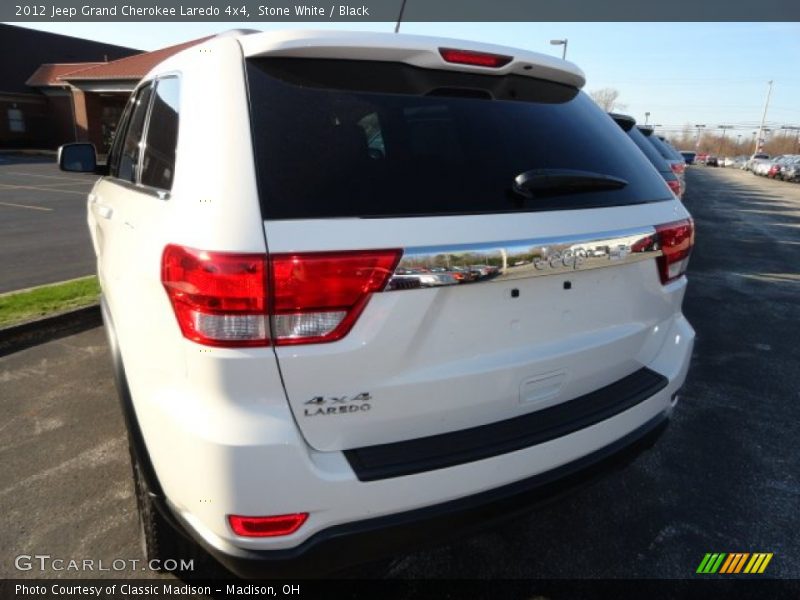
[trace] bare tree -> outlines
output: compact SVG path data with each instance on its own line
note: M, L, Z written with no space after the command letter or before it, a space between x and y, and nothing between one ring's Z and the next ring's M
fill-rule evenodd
M617 102L620 94L619 91L613 88L603 88L590 92L591 97L601 108L607 112L621 111L627 108L627 105Z

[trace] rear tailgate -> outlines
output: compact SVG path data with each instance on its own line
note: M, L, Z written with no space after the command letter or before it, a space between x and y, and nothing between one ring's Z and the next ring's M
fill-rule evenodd
M664 341L665 322L679 312L683 285L662 286L656 263L659 252L654 226L688 217L655 169L614 122L573 86L516 75L499 76L438 70L391 62L258 57L247 59L253 133L266 238L273 265L274 306L286 313L271 320L275 349L289 402L307 443L318 450L343 450L434 435L505 420L562 403L624 378L650 362ZM515 177L532 169L566 169L612 176L627 183L616 189L537 189L532 198L513 186ZM355 276L373 285L354 310L328 307L327 298L341 298ZM340 253L357 250L395 252L398 259L376 265L370 255ZM324 342L328 325L341 333ZM470 270L478 276L468 280L462 274ZM341 283L347 268L353 277Z

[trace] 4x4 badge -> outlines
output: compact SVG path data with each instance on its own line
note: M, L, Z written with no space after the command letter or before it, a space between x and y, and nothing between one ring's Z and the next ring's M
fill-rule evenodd
M304 417L310 417L323 415L334 415L349 414L371 410L371 405L369 402L372 398L369 393L363 392L354 396L316 396L303 403L311 408L304 408Z

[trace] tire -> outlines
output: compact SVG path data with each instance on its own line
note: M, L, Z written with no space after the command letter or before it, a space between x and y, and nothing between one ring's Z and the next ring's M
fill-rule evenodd
M143 469L132 448L129 447L131 458L134 486L138 512L140 543L143 555L148 567L160 572L172 572L182 579L202 578L207 579L230 579L234 577L184 533L177 531L158 509L143 473ZM171 567L174 560L176 569L190 560L193 566L187 570L168 570L164 568L165 564Z
M151 491L143 474L143 469L132 448L130 451L134 485L139 521L140 539L143 555L148 564L158 560L159 567L168 559L188 559L193 552L187 540L170 525L159 511L154 502Z

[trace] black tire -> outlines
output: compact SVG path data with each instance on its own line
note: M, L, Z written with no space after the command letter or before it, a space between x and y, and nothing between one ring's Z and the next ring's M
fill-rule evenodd
M206 579L231 579L236 578L216 561L185 533L177 530L158 509L143 473L143 469L132 448L130 449L133 478L138 512L140 541L142 552L148 568L158 571L170 572L184 580L199 578ZM180 570L190 561L192 566L184 570Z
M130 451L134 485L139 521L140 539L143 555L148 564L160 568L168 558L177 560L191 558L192 552L187 540L170 525L159 511L155 504L143 473L142 468L132 448Z

